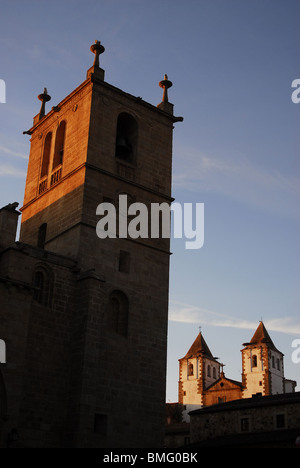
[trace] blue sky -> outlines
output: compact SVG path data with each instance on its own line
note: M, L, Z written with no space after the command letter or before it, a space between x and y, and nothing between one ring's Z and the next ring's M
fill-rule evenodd
M29 138L21 133L31 127L33 116L38 113L40 106L37 96L46 86L52 99L47 109L59 102L85 79L87 69L92 65L93 57L88 47L98 38L107 50L100 58L106 81L155 105L161 101L162 91L157 84L166 73L174 85L169 91L169 99L175 106L175 114L184 117L184 122L175 124L174 139L173 194L177 202L205 203L205 241L202 249L186 251L183 240L173 239L170 278L170 306L167 401L177 401L178 360L184 355L197 335L200 326L211 351L226 365L224 370L227 377L240 380L242 343L250 340L260 320L264 322L275 344L285 355L285 373L288 378L300 380L299 365L291 361L293 339L300 338L299 302L299 208L300 196L299 173L299 106L291 101L291 82L300 76L299 58L300 52L299 30L300 4L299 0L96 0L28 1L2 0L0 19L0 78L6 82L6 104L0 104L0 206L16 201L22 205L29 150Z

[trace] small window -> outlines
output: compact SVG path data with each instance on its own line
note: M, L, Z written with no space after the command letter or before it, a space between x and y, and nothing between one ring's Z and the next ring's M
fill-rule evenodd
M138 128L136 120L128 113L121 113L118 118L117 125L115 156L127 162L135 163L136 157L137 140L138 132Z
M278 370L280 370L280 361L278 357L276 361L277 369Z
M106 436L107 434L108 416L104 414L95 413L94 424L94 433L99 434L103 436Z
M53 281L50 273L40 266L35 272L33 278L34 293L33 294L33 300L42 305L49 307L51 307L52 303L52 297Z
M59 126L56 133L55 146L53 162L53 169L62 164L63 160L65 141L66 122L62 121Z
M213 367L213 378L216 379L216 369L217 368Z
M257 367L257 357L258 356L254 355L252 357L252 367Z
M126 296L123 292L119 291L114 291L110 296L109 300L108 309L108 328L116 332L120 335L127 337L128 333L129 308L129 303Z
M51 146L52 136L52 132L49 132L46 137L45 139L43 153L43 157L42 161L41 172L40 177L42 178L49 174L48 173L50 157Z
M207 367L207 373L208 377L211 377L211 367L209 364Z
M249 417L242 417L241 420L241 431L244 432L249 432L250 428L250 422Z
M193 376L194 374L194 370L193 365L194 364L190 363L188 365L188 376Z

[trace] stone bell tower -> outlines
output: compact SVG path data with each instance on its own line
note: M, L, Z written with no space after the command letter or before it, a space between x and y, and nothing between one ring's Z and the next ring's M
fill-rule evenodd
M69 340L65 350L70 354L71 364L61 378L70 378L65 387L71 388L64 432L69 446L92 447L159 447L163 442L165 400L170 240L159 236L152 238L121 236L119 232L113 237L99 238L96 233L98 204L111 203L119 213L119 195L125 194L129 203L140 202L149 208L152 203L171 203L172 159L172 137L174 122L183 120L173 115L173 106L168 99L168 89L172 84L166 76L159 84L164 89L162 102L158 106L154 106L107 83L104 79L104 70L100 68L99 57L105 49L97 40L90 48L95 55L93 66L88 70L85 81L47 113L45 107L50 98L46 89L38 96L41 101L41 109L27 133L32 137L22 216L20 242L34 246L46 262L52 253L59 259L68 257L76 264L71 273L73 297L67 291L61 304L61 333L65 333ZM57 289L54 275L53 280L53 304ZM63 294L65 284L61 282L57 286Z

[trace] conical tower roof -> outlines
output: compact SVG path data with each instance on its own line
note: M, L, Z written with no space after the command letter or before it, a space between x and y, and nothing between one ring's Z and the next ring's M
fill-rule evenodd
M266 344L268 347L274 350L278 351L273 342L262 321L261 321L254 334L250 342L251 343L246 343L244 344L245 346L254 345Z
M200 332L185 356L181 359L189 359L193 357L203 356L208 357L212 359L215 359L212 354L208 346L203 337L202 333Z

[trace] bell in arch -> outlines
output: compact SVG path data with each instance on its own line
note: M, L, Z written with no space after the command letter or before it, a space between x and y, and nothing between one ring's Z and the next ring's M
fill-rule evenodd
M119 136L117 137L116 146L116 156L120 157L125 158L130 156L132 152L132 148L130 144L127 139L123 136Z

